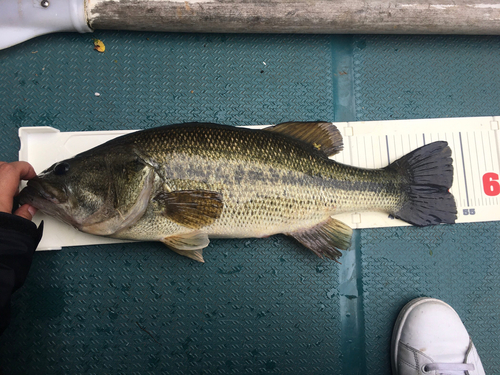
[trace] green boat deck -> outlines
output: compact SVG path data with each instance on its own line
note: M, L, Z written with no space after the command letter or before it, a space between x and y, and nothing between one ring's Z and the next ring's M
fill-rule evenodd
M37 252L26 285L14 296L12 324L0 338L0 372L7 374L236 374L259 373L294 374L389 374L391 329L401 307L412 298L427 296L443 299L457 310L474 340L487 374L500 367L500 222L489 222L420 228L410 227L355 230L352 248L338 263L321 259L284 235L263 239L213 240L205 253L205 265L179 256L158 243L138 243L66 248L61 251ZM205 121L236 125L268 124L294 120L356 121L500 115L500 37L464 36L435 36L223 35L122 32L96 32L92 35L58 34L43 36L0 52L0 160L16 161L19 145L17 131L20 126L51 126L64 131L136 129L180 122ZM93 37L102 40L107 48L103 54L93 50Z

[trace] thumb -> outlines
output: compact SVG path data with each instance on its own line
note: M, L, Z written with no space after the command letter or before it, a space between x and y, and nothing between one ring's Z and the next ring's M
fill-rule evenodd
M36 208L28 204L24 204L24 205L17 209L14 213L16 215L24 218L31 221L37 210Z

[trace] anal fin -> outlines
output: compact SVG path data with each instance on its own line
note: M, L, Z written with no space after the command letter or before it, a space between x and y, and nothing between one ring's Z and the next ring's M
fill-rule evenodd
M186 250L170 249L172 250L178 254L189 258L204 264L203 253L202 255L203 250L202 249L198 250L194 250L188 251L190 250Z
M329 219L311 228L291 233L284 233L294 238L306 247L322 258L325 257L336 261L343 254L338 250L347 250L350 246L352 234L352 229L345 224L333 218L329 218Z
M208 246L209 242L208 234L201 232L196 231L186 234L166 237L161 241L168 247L175 252L179 254L195 260L200 262L204 262L202 253L202 249Z

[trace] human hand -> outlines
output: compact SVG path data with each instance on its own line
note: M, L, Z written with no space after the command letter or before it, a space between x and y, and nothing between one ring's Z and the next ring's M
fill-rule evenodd
M18 188L21 180L28 180L34 178L36 174L33 168L29 163L20 161L9 163L0 161L0 212L12 213L14 197L18 194ZM37 209L29 204L25 204L14 212L15 215L31 220Z

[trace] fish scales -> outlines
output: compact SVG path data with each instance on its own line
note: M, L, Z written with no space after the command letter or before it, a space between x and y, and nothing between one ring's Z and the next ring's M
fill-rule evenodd
M383 169L362 169L338 163L326 157L341 151L341 135L332 123L312 123L286 123L264 130L255 130L211 124L182 124L149 129L117 138L73 158L56 164L44 172L22 192L24 201L89 233L136 240L158 240L183 255L202 261L201 249L207 246L209 237L263 237L278 233L290 235L320 256L336 259L341 253L337 250L349 247L351 228L330 217L342 212L383 211L416 225L424 225L454 222L457 209L449 191L453 174L451 152L444 141L421 147Z
M356 210L388 210L400 200L394 183L392 192L388 190L388 176L381 176L381 171L375 171L355 169L327 159L319 153L312 153L311 148L299 142L293 142L278 134L240 129L187 127L182 125L171 133L167 139L160 130L144 132L134 142L143 157L153 165L158 166L157 172L164 182L164 188L170 191L202 189L222 192L224 199L224 209L220 218L205 229L211 237L259 237L296 230L306 224L315 224L333 214ZM163 219L163 225L157 221L158 214L154 210L147 218L162 227L172 226L168 219Z

